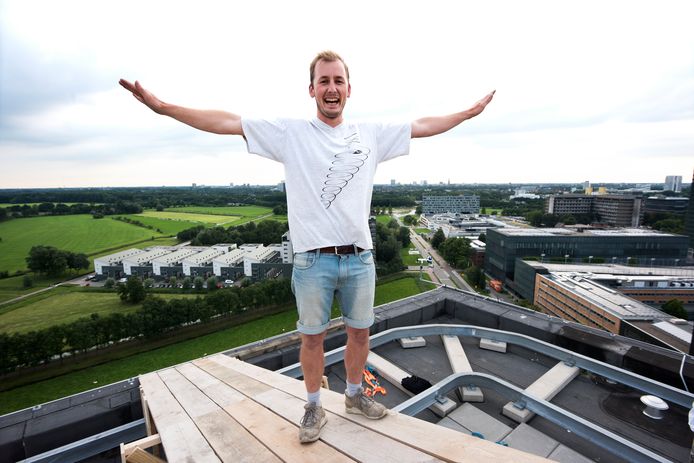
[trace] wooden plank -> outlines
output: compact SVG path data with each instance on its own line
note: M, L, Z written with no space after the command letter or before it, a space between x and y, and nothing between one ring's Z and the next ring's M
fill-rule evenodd
M548 462L546 459L501 446L408 416L390 411L388 416L381 420L369 420L357 415L352 415L345 412L343 395L330 391L322 391L321 398L324 408L334 414L350 420L357 421L363 426L419 449L445 461L469 463L483 461L506 462ZM276 388L298 397L305 397L305 390L302 382L294 379L226 356L221 354L207 358L211 361L253 377L266 384L271 384Z
M242 426L173 367L159 372L160 377L176 399L186 411L220 459L225 462L240 462L244 463L267 462L276 462L280 461L264 444L260 442Z
M380 434L372 432L358 423L328 412L328 423L322 430L320 440L358 461L383 463L422 462L440 461L425 453ZM263 383L211 360L203 360L193 362L198 366L231 386L238 391L269 408L287 420L298 424L303 415L305 399L296 397L274 388L258 393L258 386ZM297 434L292 434L290 438L298 439ZM323 390L322 395L329 392ZM303 387L302 382L297 383Z
M473 370L458 336L450 335L440 335L453 372L456 373L471 373ZM458 394L460 399L467 402L484 402L484 395L479 387L462 386L458 388Z
M161 440L159 434L156 434L122 445L121 449L123 454L127 457L135 448L146 449L161 444Z
M153 455L138 447L136 447L126 459L126 463L166 463L166 461L159 458Z
M283 461L299 461L309 463L338 462L349 462L353 461L321 441L314 442L310 445L302 445L298 439L298 427L259 404L255 402L195 365L188 363L177 367L178 371L242 425L246 430L265 445Z
M159 432L166 455L167 460L171 462L219 462L219 459L193 422L173 396L156 372L140 376L139 379L146 395L150 412L154 422Z

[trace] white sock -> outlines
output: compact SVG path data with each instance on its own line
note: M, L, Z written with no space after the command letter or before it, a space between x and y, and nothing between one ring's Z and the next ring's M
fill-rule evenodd
M346 389L345 394L351 397L357 394L361 388L361 383L353 384L348 381L346 383L347 388Z
M307 392L307 401L308 403L312 403L318 406L321 406L320 395L320 388L318 391L311 393L312 392Z

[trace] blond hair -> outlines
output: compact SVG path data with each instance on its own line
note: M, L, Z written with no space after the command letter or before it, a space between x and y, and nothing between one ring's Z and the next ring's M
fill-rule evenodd
M322 60L328 62L338 61L342 62L346 72L347 77L347 81L349 81L349 70L347 65L341 57L335 52L330 50L326 50L317 54L311 63L310 68L310 81L312 85L315 75L315 68L318 62Z

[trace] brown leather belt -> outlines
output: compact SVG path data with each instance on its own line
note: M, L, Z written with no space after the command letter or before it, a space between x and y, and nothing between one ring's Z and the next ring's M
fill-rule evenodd
M354 254L356 249L356 253L361 253L365 249L352 245L344 245L342 246L331 246L317 249L313 250L322 253L339 255Z

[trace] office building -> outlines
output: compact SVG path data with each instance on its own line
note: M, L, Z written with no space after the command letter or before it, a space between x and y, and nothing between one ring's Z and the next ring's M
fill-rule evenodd
M449 213L458 214L479 214L480 208L480 200L479 196L473 195L461 195L457 196L423 196L422 205L422 212L428 215Z
M684 265L687 257L688 240L686 236L665 233L644 229L611 229L607 230L591 229L577 231L564 228L537 229L533 228L498 228L487 230L486 241L485 269L492 277L512 285L516 258L534 257L541 261L560 262L581 262L599 258L608 263L617 263L644 264L660 266L673 265Z
M677 197L654 196L646 198L644 210L645 213L664 213L680 215L684 216L687 212L688 207L690 202L689 198Z
M664 186L664 190L669 191L677 192L681 192L682 176L666 176Z
M639 227L642 221L644 211L642 197L627 195L609 195L605 194L593 195L566 194L564 195L553 195L548 198L545 205L545 212L553 214L562 215L566 214L579 215L594 214L597 222L617 227Z
M282 247L282 263L289 264L293 263L293 248L291 240L290 232L288 231L282 235L281 243Z

